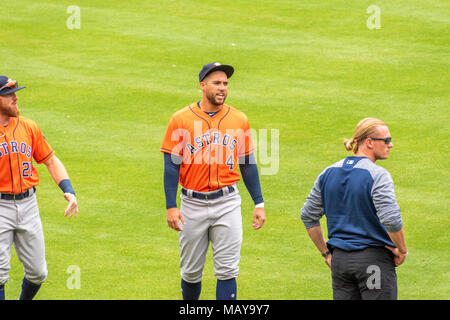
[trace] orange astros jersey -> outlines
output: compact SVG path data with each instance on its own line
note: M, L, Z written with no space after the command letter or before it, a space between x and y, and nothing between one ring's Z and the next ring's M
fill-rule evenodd
M33 165L32 160L33 158L38 164L44 162L53 156L54 152L46 140L36 123L29 119L22 117L11 117L7 127L0 126L0 192L7 193L21 193L39 184L39 177L37 171Z
M179 182L184 188L202 192L213 191L231 185L240 180L240 176L237 169L239 165L238 159L254 152L253 143L251 138L249 122L245 114L225 104L222 109L212 117L201 110L198 103L194 103L175 113L171 118L160 150L165 153L169 153L181 157L182 161L180 168Z

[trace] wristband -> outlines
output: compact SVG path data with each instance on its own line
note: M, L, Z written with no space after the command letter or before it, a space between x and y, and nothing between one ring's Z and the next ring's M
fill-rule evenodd
M256 203L255 208L264 208L264 202L262 202L257 204Z
M325 252L320 254L325 258L329 255L331 254L329 250L328 250Z
M76 195L74 190L69 179L63 179L58 185L63 192L66 193L70 193L74 195Z

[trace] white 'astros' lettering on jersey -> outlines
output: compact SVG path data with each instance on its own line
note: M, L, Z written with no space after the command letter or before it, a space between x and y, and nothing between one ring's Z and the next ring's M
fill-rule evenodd
M27 156L25 157L31 158L32 154L32 147L27 145L25 142L9 141L9 146L7 141L0 144L0 159L4 156L9 154L10 151L13 155L15 153L19 153L25 155Z
M215 131L211 133L206 133L201 135L194 138L195 146L189 143L186 145L192 155L197 151L211 144L225 147L229 147L229 151L233 151L237 145L238 141L231 136L227 134L222 135L220 131Z

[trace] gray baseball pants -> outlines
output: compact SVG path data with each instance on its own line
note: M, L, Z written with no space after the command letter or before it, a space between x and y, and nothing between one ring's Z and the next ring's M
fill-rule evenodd
M225 195L217 199L211 200L201 200L181 194L181 201L180 212L182 213L185 223L182 230L179 234L180 260L181 276L186 282L195 283L202 281L204 265L210 241L212 246L215 277L220 280L225 280L237 277L239 270L240 252L242 241L242 230L241 199L237 187L234 185L235 192L230 193L224 188Z
M45 257L45 248L43 230L37 202L36 195L32 195L22 200L8 200L0 199L0 285L4 284L9 280L9 276L11 252L11 247L13 243L19 259L23 264L25 278L29 281L35 284L41 284L47 277L48 272Z

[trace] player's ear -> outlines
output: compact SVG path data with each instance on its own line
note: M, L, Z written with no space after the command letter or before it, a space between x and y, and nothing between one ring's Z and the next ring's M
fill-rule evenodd
M369 149L373 149L373 140L369 138L366 138L364 142L367 148Z

